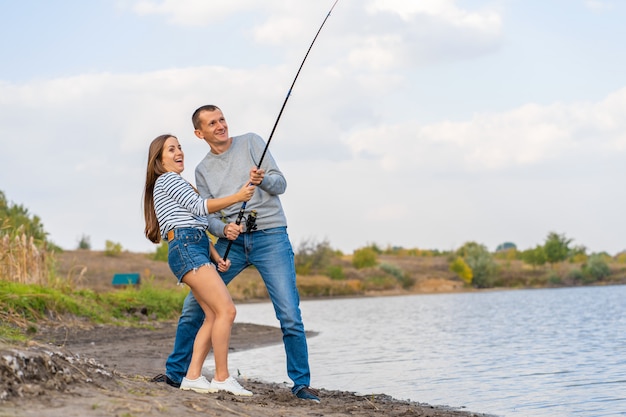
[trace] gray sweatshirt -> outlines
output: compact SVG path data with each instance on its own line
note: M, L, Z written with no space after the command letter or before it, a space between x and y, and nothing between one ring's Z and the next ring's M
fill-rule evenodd
M209 152L197 166L195 172L196 185L202 198L221 198L235 193L245 184L249 182L249 172L251 168L256 167L265 147L265 143L261 137L253 133L248 133L243 135L233 137L231 146L227 151L221 154L216 154ZM251 210L257 210L257 230L262 230L277 227L287 226L286 218L279 197L286 189L286 180L268 150L260 168L266 171L263 181L257 188L251 200L246 203L245 216L248 216ZM209 215L209 232L218 237L225 237L223 230L226 223L236 222L242 203L237 203L217 213ZM244 217L242 224L246 225Z

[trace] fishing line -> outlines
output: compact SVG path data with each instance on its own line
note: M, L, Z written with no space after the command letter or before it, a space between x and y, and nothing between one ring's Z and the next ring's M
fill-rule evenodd
M290 87L282 105L276 120L274 124L261 157L257 165L257 169L260 169L261 165L278 124L297 79L312 48L316 40L332 11L339 0L335 0L335 1L324 19L310 45L304 57ZM236 224L240 225L243 217L247 202L243 202L237 217ZM229 241L228 245L222 259L226 260L232 245L233 241ZM253 216L254 220L256 217L256 213L254 210ZM251 224L255 229L257 225Z

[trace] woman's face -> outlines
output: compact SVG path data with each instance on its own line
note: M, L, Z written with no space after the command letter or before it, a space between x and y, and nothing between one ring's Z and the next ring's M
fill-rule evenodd
M179 174L183 172L184 168L184 154L181 146L178 141L176 137L169 137L165 142L163 146L162 152L162 156L161 161L165 170L169 172L174 172Z

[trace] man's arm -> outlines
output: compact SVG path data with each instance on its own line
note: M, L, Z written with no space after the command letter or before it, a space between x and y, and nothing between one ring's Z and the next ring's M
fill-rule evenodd
M271 195L281 195L286 191L287 183L285 178L268 149L262 162L260 170L252 169L250 172L250 179L252 183ZM253 142L254 153L260 157L265 147L265 143L261 137L255 134ZM261 181L257 181L260 177Z
M208 231L213 235L219 238L225 238L225 224L221 219L221 215L219 212L208 214ZM201 170L201 165L198 165L195 170L195 174L196 186L200 195L204 198L213 198L205 178Z

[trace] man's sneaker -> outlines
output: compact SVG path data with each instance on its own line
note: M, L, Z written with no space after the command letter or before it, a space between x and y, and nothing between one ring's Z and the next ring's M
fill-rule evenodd
M170 379L167 375L163 374L158 374L158 375L152 378L150 382L162 383L166 383L171 386L175 388L180 388L180 382L176 382Z
M299 398L305 400L311 401L316 403L320 403L319 394L320 393L316 390L306 386L303 386L294 392L295 396Z
M203 376L201 376L194 380L188 379L184 377L180 386L180 390L192 390L196 392L203 393L210 393L217 392L217 389L213 388L211 383Z
M252 396L253 394L252 392L243 388L236 379L230 376L224 381L220 382L213 378L211 382L211 387L216 391L226 391L238 396Z

